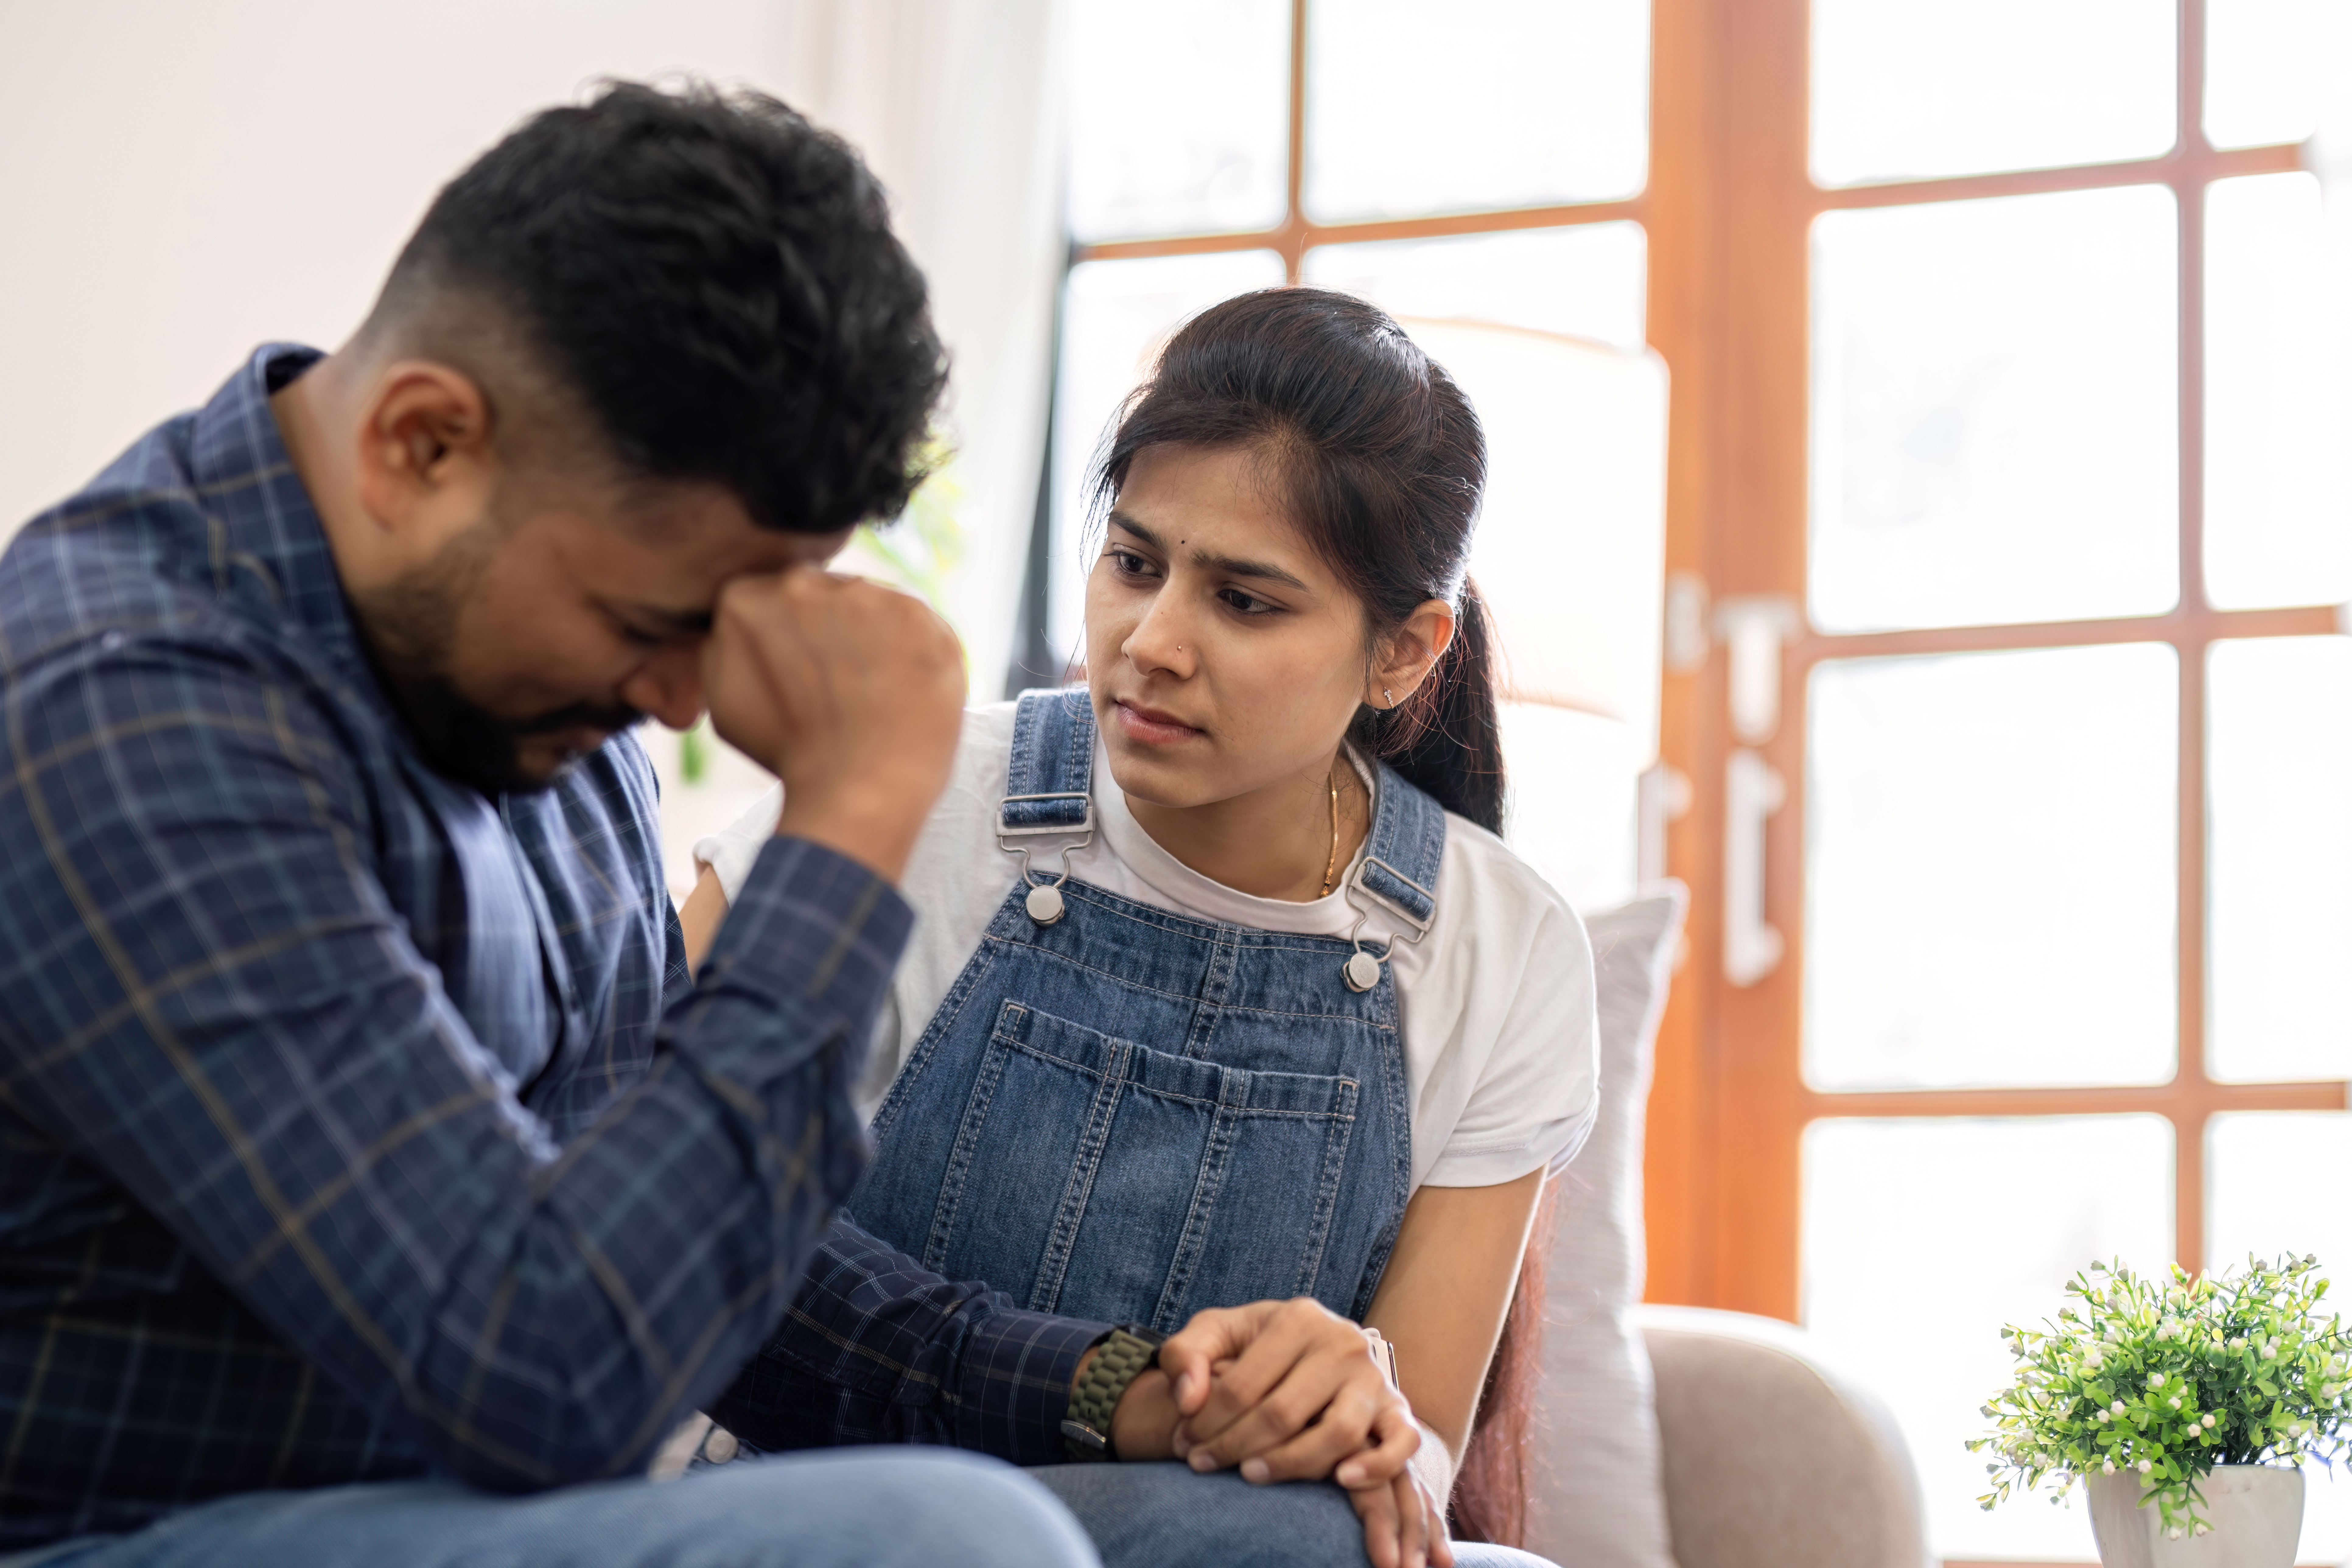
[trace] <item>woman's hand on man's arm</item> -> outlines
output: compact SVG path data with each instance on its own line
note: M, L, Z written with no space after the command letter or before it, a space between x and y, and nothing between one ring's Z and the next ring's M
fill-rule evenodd
M1123 1460L1181 1458L1198 1471L1237 1467L1253 1484L1330 1479L1347 1489L1361 1521L1372 1568L1451 1568L1453 1559L1444 1526L1444 1501L1407 1462L1422 1445L1422 1431L1402 1394L1391 1384L1361 1327L1304 1298L1202 1311L1161 1347L1158 1367L1137 1377L1113 1414L1113 1447Z

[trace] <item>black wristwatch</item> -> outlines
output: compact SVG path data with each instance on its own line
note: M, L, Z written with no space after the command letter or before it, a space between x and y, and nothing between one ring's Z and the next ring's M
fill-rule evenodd
M1061 1429L1070 1458L1082 1461L1116 1459L1117 1456L1111 1440L1112 1416L1121 1397L1140 1373L1156 1364L1160 1348L1170 1336L1148 1327L1131 1324L1115 1328L1097 1344L1100 1347L1072 1391Z

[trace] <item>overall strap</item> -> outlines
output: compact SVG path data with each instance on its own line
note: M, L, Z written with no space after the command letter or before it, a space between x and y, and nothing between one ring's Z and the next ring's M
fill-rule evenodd
M1082 832L1091 827L1089 798L1096 730L1088 692L1083 688L1028 690L1019 698L1004 798L999 807L1000 832Z
M1069 878L1068 855L1092 843L1093 822L1090 785L1096 731L1088 692L1085 688L1027 691L1018 700L1005 795L998 808L997 839L1000 848L1020 857L1022 880L1029 886L1024 904L1031 921L1041 927L1057 923L1066 908L1060 888ZM1031 851L1024 841L1042 837L1062 838L1061 871L1051 883L1038 884L1031 868Z
M1362 855L1346 884L1347 899L1360 912L1349 940L1359 947L1342 971L1350 988L1361 992L1377 983L1380 963L1397 940L1417 943L1426 936L1436 914L1436 890L1446 837L1444 813L1435 801L1386 764L1381 764L1374 817ZM1388 942L1377 956L1361 949L1365 925L1378 913L1391 928Z

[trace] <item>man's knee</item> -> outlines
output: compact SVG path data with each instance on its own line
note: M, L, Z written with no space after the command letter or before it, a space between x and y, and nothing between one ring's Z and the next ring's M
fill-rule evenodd
M943 1562L977 1568L1097 1568L1097 1554L1078 1523L1055 1496L1025 1473L999 1461L946 1450L894 1447L835 1450L744 1462L689 1476L675 1485L680 1494L694 1494L740 1538L788 1541L797 1548L782 1561L799 1563L840 1561L926 1568Z
M1069 1508L1088 1532L1108 1568L1367 1568L1360 1525L1344 1491L1323 1482L1253 1487L1230 1471L1200 1476L1173 1462L1159 1464L1055 1466L1030 1471Z

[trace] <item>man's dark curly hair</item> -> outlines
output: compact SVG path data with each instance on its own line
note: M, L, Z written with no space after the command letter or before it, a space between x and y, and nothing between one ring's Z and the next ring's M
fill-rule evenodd
M394 268L384 303L399 313L453 292L476 296L519 332L530 356L587 416L625 476L716 483L738 498L757 524L769 529L824 533L900 511L922 474L923 440L946 377L945 355L929 317L924 279L889 228L886 195L851 148L772 97L691 84L674 91L621 81L584 104L536 113L442 190Z

